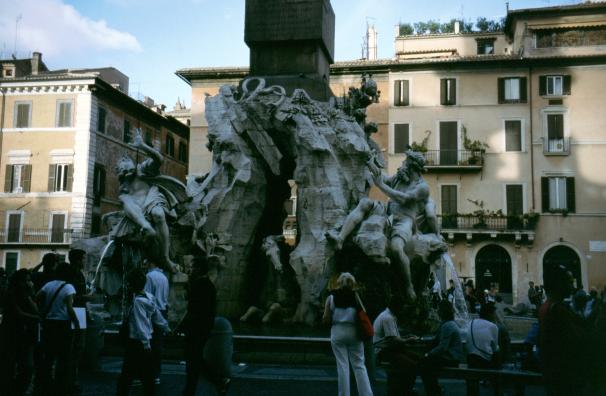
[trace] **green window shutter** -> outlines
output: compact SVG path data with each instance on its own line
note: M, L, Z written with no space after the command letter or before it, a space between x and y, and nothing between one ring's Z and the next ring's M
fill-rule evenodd
M6 193L10 193L12 189L13 165L6 165L5 170L5 175L4 192Z
M409 81L407 80L402 80L401 83L401 96L402 100L401 105L403 106L407 106L410 104L409 101Z
M55 178L56 168L56 164L50 164L49 167L48 186L48 192L54 192L55 190Z
M575 182L574 177L567 177L566 180L566 190L567 208L568 212L572 212L572 213L576 212L575 188Z
M447 98L446 94L447 94L446 84L447 84L446 79L441 79L440 82L440 93L441 97L440 101L441 105L446 105L447 103Z
M571 76L569 75L564 75L563 78L563 95L571 95Z
M522 103L526 103L527 101L527 77L523 77L519 79L520 98L520 102Z
M541 186L542 208L541 208L543 213L549 212L549 178L547 177L541 177Z
M32 165L28 164L23 166L23 172L22 179L23 177L22 188L23 192L26 193L31 191L31 183Z
M506 145L506 151L522 151L521 142L521 121L517 120L505 120Z
M540 96L544 96L546 95L547 87L547 76L539 76L539 94Z
M69 164L67 167L67 176L66 191L70 192L72 191L73 183L73 164Z
M503 78L498 78L498 103L500 104L505 103L504 90L505 79Z
M394 154L400 154L405 152L409 144L409 124L394 124Z
M451 86L450 93L449 104L454 105L456 105L457 101L456 92L457 90L457 86L456 79L451 79Z
M400 86L400 80L396 80L395 82L394 80L394 106L399 106L401 105L400 100L401 95Z

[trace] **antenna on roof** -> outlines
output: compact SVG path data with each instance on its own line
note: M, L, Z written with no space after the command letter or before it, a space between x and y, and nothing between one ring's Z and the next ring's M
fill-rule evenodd
M20 14L16 17L15 24L15 30L14 47L13 56L15 57L17 53L18 32L18 25L22 18L22 14Z

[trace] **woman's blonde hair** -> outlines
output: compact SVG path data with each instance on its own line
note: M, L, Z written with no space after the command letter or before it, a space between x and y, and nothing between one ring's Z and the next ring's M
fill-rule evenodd
M352 290L354 289L356 282L354 277L351 273L347 272L345 272L340 274L337 280L337 288L341 289L345 289L346 288Z

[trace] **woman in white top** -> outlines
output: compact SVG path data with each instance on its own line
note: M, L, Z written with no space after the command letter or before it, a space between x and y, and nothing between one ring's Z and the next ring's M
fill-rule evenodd
M349 364L351 364L355 377L359 396L372 396L372 391L364 362L364 349L362 340L358 337L356 324L358 304L354 290L355 278L349 273L342 273L337 280L337 289L333 291L326 301L323 319L324 323L331 323L331 345L337 362L338 382L338 396L350 396Z

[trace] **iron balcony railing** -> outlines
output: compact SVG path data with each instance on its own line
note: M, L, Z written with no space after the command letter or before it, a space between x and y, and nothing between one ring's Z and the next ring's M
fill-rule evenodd
M0 231L0 243L13 244L69 244L76 240L85 238L84 230L62 229L34 228L28 228L16 229L8 228Z
M484 163L484 152L480 150L429 150L423 153L426 163L426 168L439 167L458 167L481 168Z
M489 215L474 215L452 214L443 214L438 216L441 230L467 230L512 231L526 230L527 231L534 231L538 220L538 216L518 215L505 215L501 216Z
M570 155L570 138L566 137L567 138L543 138L543 149L544 155Z

